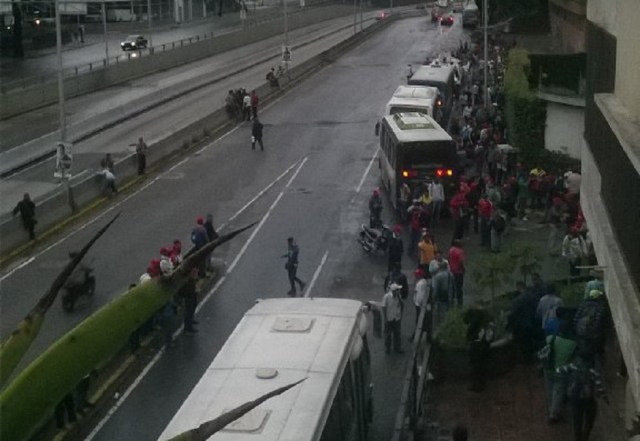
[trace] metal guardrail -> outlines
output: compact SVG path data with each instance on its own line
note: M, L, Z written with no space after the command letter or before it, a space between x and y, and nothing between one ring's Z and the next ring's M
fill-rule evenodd
M409 361L403 381L403 386L400 403L396 416L391 441L403 441L409 431L414 429L419 418L422 414L429 385L428 378L432 344L428 341L430 336L424 328L424 321L431 318L427 315L433 313L422 308L418 319Z
M240 24L214 32L213 31L166 43L135 51L129 51L113 57L105 58L89 63L63 68L63 78L76 78L81 75L105 68L109 66L136 60L152 55L157 52L162 52L182 47L205 40L210 40L217 36L223 35L241 30L246 31L284 17L282 7L273 8L274 12L259 18L247 18L244 24ZM58 78L54 75L38 75L0 83L0 94L4 95L12 93L18 93L26 89L40 86L41 87L48 83L54 83ZM292 17L314 8L334 4L342 4L332 0L321 0L313 2L301 9L295 9L287 12L287 17Z

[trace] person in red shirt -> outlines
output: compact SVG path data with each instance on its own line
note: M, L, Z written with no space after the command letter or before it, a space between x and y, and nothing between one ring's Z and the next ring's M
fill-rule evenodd
M454 239L451 247L448 253L448 259L450 270L454 277L455 287L455 295L458 307L462 307L463 301L463 284L466 262L466 256L462 247L460 239Z
M481 246L490 246L490 226L489 226L493 210L493 205L487 197L487 193L482 193L482 194L478 203L478 210L480 221Z
M467 216L468 204L466 197L466 193L460 191L450 200L450 208L452 216L454 223L454 239L462 239L464 232L465 217Z
M255 91L254 89L250 94L250 105L254 121L257 117L258 113L258 107L259 99Z

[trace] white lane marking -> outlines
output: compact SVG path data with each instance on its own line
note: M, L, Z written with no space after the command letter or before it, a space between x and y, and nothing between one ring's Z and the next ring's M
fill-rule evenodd
M376 148L376 152L369 163L357 187L356 188L356 193L359 193L361 190L365 180L369 173L374 162L377 158L379 150L377 149Z
M160 359L166 348L162 348L152 359L128 388L102 419L85 439L85 441L91 441L121 406L128 397ZM223 277L221 277L211 290L207 294L196 308L196 313L203 307L224 282L227 276L231 273L246 250L281 198L285 194L281 192L262 219L259 224L245 243L239 252ZM174 340L179 336L183 329L183 324L172 334L172 340Z
M316 269L313 276L311 281L308 286L305 292L304 297L309 297L310 293L316 282L318 278L323 267L327 260L329 252L328 253L328 249L324 254L319 265Z
M0 277L0 281L4 280L4 279L9 277L14 273L20 269L26 266L31 263L35 260L35 257L30 257L30 258L20 264L11 270L1 278Z
M134 192L128 195L123 199L117 202L86 222L32 256L27 260L0 277L0 282L5 280L19 270L25 267L36 259L67 240L74 235L88 227L145 190L165 176L194 157L197 153L183 159L169 168L169 169L155 177ZM283 178L299 161L296 161L270 184L239 211L228 220L232 220L249 206L270 188ZM231 133L237 130L238 126L229 131L200 150L201 151L214 145L222 140ZM221 230L228 222L219 227Z
M227 270L226 275L230 274L235 267L242 256L259 231L266 221L284 194L284 192L280 192L278 196L272 204L268 210L262 218L260 222L254 230L251 235Z
M89 441L93 439L111 417L124 402L127 398L157 362L165 351L163 347L153 358L134 381L127 389L113 406L109 410L103 419L99 422L85 439L85 441Z
M238 211L232 216L223 224L218 227L222 229L232 221L236 218L258 199L292 170L296 165L300 161L296 161L274 180L270 183L257 194Z
M302 167L305 163L307 161L308 157L304 157L302 161L299 165L298 167L287 183L285 187L288 188L289 188L295 178L296 178Z

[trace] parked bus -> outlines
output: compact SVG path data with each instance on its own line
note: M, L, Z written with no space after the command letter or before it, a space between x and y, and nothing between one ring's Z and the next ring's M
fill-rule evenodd
M441 116L441 107L443 103L439 98L439 92L437 88L426 86L407 86L401 85L395 91L391 99L387 104L385 110L385 115L392 115L397 113L416 112L423 113L439 121Z
M479 11L478 7L474 1L470 0L463 9L462 14L462 23L464 28L472 28L476 27L479 23Z
M454 70L452 66L435 61L432 64L419 67L408 81L408 85L415 85L435 87L439 90L439 97L442 102L441 110L443 114L441 122L444 127L447 127L453 105L455 89L455 79Z
M370 364L370 356L366 338L366 318L362 310L362 303L354 300L321 298L283 298L261 300L246 313L181 407L160 436L159 440L166 440L218 416L228 410L287 384L306 378L306 380L292 389L263 403L210 438L217 441L366 441L372 414Z
M441 178L444 186L446 195L450 197L455 188L457 159L455 143L451 137L432 117L419 113L400 113L393 115L385 116L380 123L379 138L381 152L379 162L382 184L387 190L393 206L397 208L399 199L399 190L402 183L407 182L411 188L430 179Z

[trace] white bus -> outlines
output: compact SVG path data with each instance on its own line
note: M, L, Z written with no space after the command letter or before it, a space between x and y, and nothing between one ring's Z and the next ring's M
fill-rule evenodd
M453 100L456 86L455 77L455 70L451 65L435 62L429 65L424 65L419 67L408 81L408 85L415 85L435 87L439 90L439 97L443 104L441 107L443 115L442 124L446 127L450 116L453 105Z
M438 88L425 86L407 86L401 85L395 91L391 99L387 104L385 110L385 115L392 115L398 113L415 112L424 113L438 121L440 117L440 107L443 103L439 98Z
M430 179L440 178L449 197L455 187L457 159L455 143L451 137L432 117L419 113L399 113L394 115L384 117L380 123L379 138L381 154L379 162L382 184L387 190L393 207L398 207L400 185L404 182L408 183L411 188Z
M464 28L471 28L476 27L479 23L479 11L478 7L474 1L470 0L464 8L462 12L462 20Z
M371 398L370 357L366 339L366 318L362 310L362 303L354 300L321 298L284 298L261 300L246 313L159 439L166 440L218 416L224 412L273 390L306 377L305 381L286 392L263 403L210 438L217 441L366 441L372 415Z

